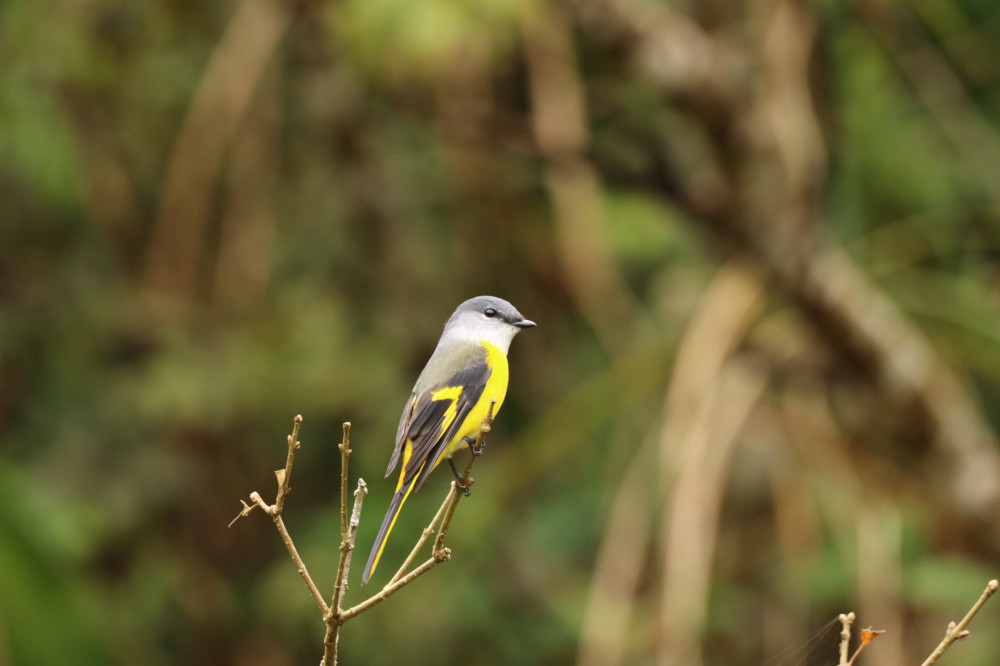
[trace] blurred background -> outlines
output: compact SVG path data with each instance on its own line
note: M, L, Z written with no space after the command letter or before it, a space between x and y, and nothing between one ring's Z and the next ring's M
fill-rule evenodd
M859 664L919 664L998 572L1000 306L1000 6L991 0L656 2L649 0L250 0L219 2L0 2L0 664L317 664L325 627L270 521L260 511L226 529L252 489L272 500L294 414L305 416L285 520L322 592L332 594L337 550L340 423L353 422L351 473L370 484L358 544L362 564L394 486L383 478L401 408L448 315L460 301L483 292L505 297L539 325L512 344L510 393L448 536L454 559L344 627L341 655L344 664L829 664L836 661L837 613L854 610L860 625L886 629ZM352 606L385 583L445 495L451 475L442 469L407 503L372 585L360 588L357 557L346 602ZM1000 660L1000 607L994 602L940 663L986 666Z

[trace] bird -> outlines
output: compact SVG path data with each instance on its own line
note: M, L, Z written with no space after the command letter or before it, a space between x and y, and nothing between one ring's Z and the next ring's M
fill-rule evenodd
M450 457L476 440L493 399L493 416L499 411L507 390L509 375L507 353L514 336L523 329L535 327L535 322L527 319L508 301L494 296L477 296L461 303L447 321L437 346L417 379L400 418L393 450L385 476L389 477L401 460L401 468L395 491L372 548L362 578L362 584L367 583L376 568L388 537L407 498L421 487L428 475L446 458L459 478Z

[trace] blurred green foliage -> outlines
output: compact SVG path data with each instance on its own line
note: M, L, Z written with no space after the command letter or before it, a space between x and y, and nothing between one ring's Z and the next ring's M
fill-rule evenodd
M648 513L631 514L642 545L635 587L617 589L629 600L625 617L624 664L663 663L663 522L673 484L655 460L677 350L721 266L736 254L663 175L664 162L725 172L709 153L720 135L749 133L694 114L643 67L642 35L616 33L615 2L552 4L566 13L589 135L578 159L596 174L603 238L574 272L573 223L552 199L562 155L539 142L537 77L555 52L525 50L534 6L516 0L146 3L0 3L0 664L293 664L319 660L324 625L268 521L258 514L225 529L251 489L270 497L294 413L305 416L286 521L315 580L329 594L336 568L340 423L353 422L352 472L371 486L358 543L366 553L392 488L382 477L402 403L454 305L479 292L504 296L540 325L512 345L510 394L476 473L476 492L458 511L448 536L454 559L343 629L342 664L562 664L583 661L599 557L633 461ZM1000 425L997 255L1000 250L1000 67L996 58L1000 13L994 3L685 3L669 8L637 0L619 4L668 23L681 15L712 41L745 55L739 89L767 88L756 61L778 7L795 6L815 22L807 91L825 146L824 173L816 175L819 236L827 246L841 245L972 395L978 420ZM798 644L840 612L860 610L862 626L900 618L866 663L894 664L923 657L998 571L996 527L976 528L940 491L924 447L872 449L849 427L837 429L840 370L808 310L769 283L760 312L733 354L774 379L743 428L722 488L699 659L708 664L760 664ZM400 561L447 491L442 471L410 500L383 556L386 571ZM599 275L603 256L635 307L626 321L602 322L588 303L587 275ZM987 631L1000 612L988 606L948 663L995 664L1000 638ZM833 630L828 640L782 664L833 663ZM872 583L867 547L889 558ZM348 604L364 597L354 570ZM857 524L870 510L886 529ZM897 470L899 457L921 463Z

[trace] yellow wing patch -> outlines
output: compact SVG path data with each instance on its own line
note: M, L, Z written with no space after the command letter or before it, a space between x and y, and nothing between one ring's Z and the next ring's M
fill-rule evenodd
M464 386L454 386L440 389L431 393L431 401L451 400L450 404L442 417L441 426L435 436L440 437L449 430L457 415L458 405L458 399L464 390Z
M448 399L453 400L457 399L461 394L463 387L459 386L453 386L440 389L431 393L431 399L435 401Z

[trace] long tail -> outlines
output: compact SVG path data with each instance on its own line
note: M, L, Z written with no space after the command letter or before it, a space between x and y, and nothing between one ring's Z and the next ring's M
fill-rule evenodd
M399 512L410 493L413 489L415 478L407 484L401 485L393 496L369 556L362 579L362 584L367 583L378 563L388 537L394 525Z

